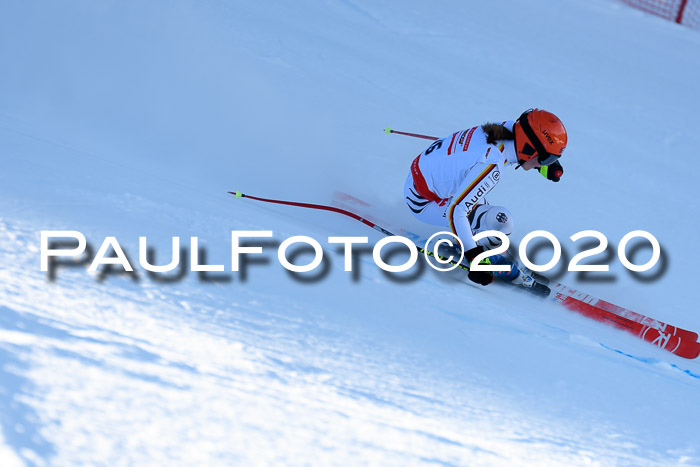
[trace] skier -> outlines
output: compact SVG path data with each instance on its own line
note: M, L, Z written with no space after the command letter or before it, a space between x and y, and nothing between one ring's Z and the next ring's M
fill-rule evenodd
M408 207L417 219L428 224L450 228L461 241L465 251L465 257L470 264L477 255L500 244L498 237L487 237L475 243L473 235L486 230L498 230L509 236L513 229L512 215L505 207L488 205L484 197L499 183L503 168L514 165L528 171L535 168L547 179L558 182L563 174L563 168L559 160L567 143L567 132L560 119L550 112L538 109L531 109L524 112L517 120L500 123L489 123L454 133L433 143L413 161L404 188L404 194ZM536 284L531 272L503 256L495 255L485 261L491 264L511 264L511 270L494 274L501 279L530 288ZM469 271L468 279L484 286L493 282L494 272L486 271Z

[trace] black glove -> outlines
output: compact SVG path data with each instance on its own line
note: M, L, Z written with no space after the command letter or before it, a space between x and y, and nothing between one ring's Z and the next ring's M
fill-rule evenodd
M543 166L538 170L544 177L555 182L558 182L562 176L564 171L562 166L559 161L556 161L548 166Z
M493 272L489 271L472 271L470 270L468 274L468 278L472 281L481 285L485 286L490 284L493 280ZM484 248L480 245L465 252L465 258L469 261L470 265L476 256L484 252ZM487 258L483 260L478 264L491 264L489 259Z

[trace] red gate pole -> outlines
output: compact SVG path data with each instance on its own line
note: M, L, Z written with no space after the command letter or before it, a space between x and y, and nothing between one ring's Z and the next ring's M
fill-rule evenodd
M687 2L687 0L682 0L679 9L678 13L676 17L675 22L679 24L682 24L682 18Z

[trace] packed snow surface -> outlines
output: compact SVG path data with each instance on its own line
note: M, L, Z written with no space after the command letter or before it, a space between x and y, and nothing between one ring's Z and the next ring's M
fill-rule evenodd
M484 122L514 119L525 109L537 106L559 114L569 132L562 182L554 184L531 172L506 170L488 202L509 207L515 219L514 246L531 230L549 230L560 240L565 254L552 275L571 286L668 323L698 332L697 273L700 256L694 245L700 225L697 176L700 33L606 0L463 2L375 2L364 0L273 2L193 1L105 2L10 0L0 6L0 465L407 464L506 465L700 465L700 364L671 354L624 333L505 286L474 287L461 273L437 273L426 267L409 274L386 274L372 261L371 248L383 235L339 214L235 199L228 192L330 205L337 190L372 204L367 210L386 226L428 235L432 227L417 224L401 198L410 163L427 145L425 140L383 134L384 127L442 137ZM135 267L135 274L120 274L118 265L90 274L85 264L58 267L53 281L40 268L40 231L67 230L83 232L94 255L106 237L114 237ZM201 263L224 266L224 272L188 272L169 283L152 277L139 265L139 239L145 235L159 265L170 261L173 236L187 252L197 236ZM634 275L621 266L616 247L626 232L648 230L662 244L662 260L650 273ZM277 245L296 234L316 238L324 248L324 263L314 272L292 275L278 263ZM568 237L592 228L610 239L610 252L590 259L611 264L609 273L566 273L567 261L582 248ZM272 238L248 239L264 253L250 256L242 272L231 272L231 231L273 231ZM328 236L368 236L369 245L357 247L353 272L345 272L342 246L328 244ZM630 258L641 265L650 257L650 248L640 247ZM290 252L299 265L312 260L309 250ZM545 263L550 254L545 247L532 258Z

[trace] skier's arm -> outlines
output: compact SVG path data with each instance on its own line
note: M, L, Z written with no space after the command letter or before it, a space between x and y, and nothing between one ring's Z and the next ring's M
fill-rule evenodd
M470 250L476 247L469 221L467 216L478 204L482 204L484 196L494 187L500 178L500 172L496 164L478 163L468 171L455 196L447 212L448 218L452 232L459 237L463 244L465 251Z

